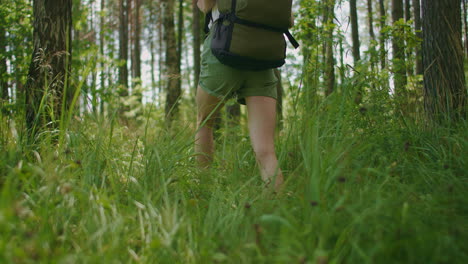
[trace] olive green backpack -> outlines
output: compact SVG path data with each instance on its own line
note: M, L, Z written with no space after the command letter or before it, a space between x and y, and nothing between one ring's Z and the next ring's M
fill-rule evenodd
M221 63L236 68L244 70L256 71L274 68L282 66L285 62L286 54L286 43L284 35L286 35L296 49L299 45L287 29L291 27L291 18L292 0L217 0L220 17L214 23L211 46L212 53L216 56ZM206 21L205 30L207 30L207 25L212 14L208 14Z

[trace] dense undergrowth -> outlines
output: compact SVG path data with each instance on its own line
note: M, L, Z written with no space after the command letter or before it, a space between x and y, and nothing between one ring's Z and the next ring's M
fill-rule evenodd
M468 123L463 123L451 128L437 127L396 113L390 100L356 106L351 93L338 92L316 105L299 101L286 112L283 129L278 131L277 148L287 183L283 193L276 196L264 192L245 128L225 128L217 133L217 154L213 168L206 170L197 169L193 153L194 122L177 121L170 131L164 129L160 116L148 112L139 122L123 125L111 117L84 116L73 120L67 132L60 132L62 140L53 140L53 133L42 133L34 144L24 142L19 122L5 113L1 117L0 168L0 263L315 263L468 263L468 199L466 195L468 181ZM186 108L188 118L194 118Z

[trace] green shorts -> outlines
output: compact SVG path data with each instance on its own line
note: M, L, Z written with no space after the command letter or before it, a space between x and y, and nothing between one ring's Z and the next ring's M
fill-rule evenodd
M249 71L239 70L225 65L219 62L217 58L212 53L210 48L212 35L210 33L204 42L201 58L200 87L209 94L219 98L229 99L230 98L236 97L239 103L245 104L245 97L252 96L262 96L271 97L277 100L277 79L272 69L261 71Z

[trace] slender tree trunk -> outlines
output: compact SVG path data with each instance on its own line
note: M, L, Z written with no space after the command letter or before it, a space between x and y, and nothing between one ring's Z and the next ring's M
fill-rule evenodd
M105 55L104 50L105 42L104 37L105 39L106 22L104 13L105 7L106 5L105 0L101 0L100 11L101 11L100 18L100 23L99 42L99 46L101 59L100 66L101 70L100 79L100 94L102 95L105 88L105 87L106 65L104 61ZM103 114L104 110L104 100L101 99L99 104L100 106L100 113Z
M413 53L413 48L408 47L408 41L407 37L409 32L406 32L407 30L405 26L404 33L406 45L405 52L405 58L408 62L412 63L410 65L406 67L407 72L407 76L411 76L414 75L414 70L411 66L413 61L412 61L411 56ZM404 10L405 21L408 25L412 17L411 8L411 1L413 0L404 0L405 7L404 5L405 12Z
M376 58L375 39L374 27L373 14L373 5L372 0L367 0L368 21L369 33L370 39L371 37L370 50L370 57L371 67L372 71L374 71L376 62Z
M461 11L460 0L454 0L437 1L429 0L422 0L423 20L423 53L424 77L424 100L426 112L430 118L437 121L448 120L455 121L466 118L467 110L466 96L467 97L465 74L464 76L463 50L461 38L462 34Z
M128 59L128 15L127 10L128 0L120 0L119 11L119 20L120 24L119 29L119 59L121 63L119 67L119 78L118 82L120 86L120 96L128 96L128 65L127 67Z
M8 92L8 76L7 67L6 46L6 32L5 25L1 23L0 28L0 57L1 55L0 64L0 99L7 100L8 100L9 97Z
M164 18L160 15L159 17L158 28L159 49L159 54L158 65L159 69L158 84L159 82L158 89L158 95L159 103L162 104L163 94L163 88L165 84L163 77L163 72L167 72L164 63L164 52L165 54L164 45L164 39L163 28ZM161 1L159 4L159 10L158 14L164 14L165 10L163 7L163 3Z
M411 21L411 1L413 0L404 0L405 8L404 6L405 11L404 12L405 20L407 23L410 19Z
M334 59L333 48L333 30L334 26L328 26L327 33L326 31L327 36L327 40L325 44L325 54L326 60L325 65L325 75L326 91L326 95L330 95L334 91L335 81ZM328 0L326 7L324 21L325 25L332 25L333 23L334 14L335 0Z
M380 35L379 39L380 45L380 49L379 53L380 57L381 68L384 69L386 68L386 60L387 54L385 46L386 38L384 31L384 28L386 24L386 13L385 9L384 0L379 0L380 21Z
M155 17L155 7L152 3L148 3L149 7L149 35L150 55L151 83L151 87L153 103L155 101L156 91L156 78L155 74L156 66L155 68L156 58L156 51L157 53L155 46L155 34L154 34L157 30L157 23Z
M371 0L367 0L368 19L369 33L370 36L372 41L375 41L374 25L373 16L373 1Z
M182 79L182 61L183 53L182 48L183 50L184 29L184 8L183 4L184 0L179 0L178 20L177 35L178 40L177 41L177 55L178 71L180 76L178 79L178 83L179 89L181 89Z
M192 15L193 19L192 28L193 41L194 71L194 81L193 88L195 92L197 88L199 80L200 72L201 54L200 50L201 42L200 12L196 4L196 2L192 1Z
M179 60L177 52L176 36L175 32L174 17L173 18L175 0L163 0L163 3L167 6L165 6L163 22L164 26L165 33L166 53L166 64L168 83L167 83L166 106L165 104L166 122L169 127L175 117L178 111L178 101L181 94L180 79L180 75Z
M352 31L353 55L354 63L356 64L361 59L360 56L360 43L359 36L358 21L356 4L356 0L350 0L350 11L351 27Z
M392 0L392 17L394 28L394 33L392 37L393 55L393 67L395 84L395 92L397 96L403 95L405 91L405 87L407 83L407 79L405 61L405 45L403 36L403 32L395 32L404 30L396 24L399 20L403 18L403 0Z
M94 58L90 58L93 60L92 65L93 65L93 69L91 73L91 82L90 86L91 96L91 103L93 115L97 113L98 104L97 85L97 63L98 61ZM97 30L94 23L94 18L96 14L94 7L94 5L90 5L89 23L91 32L92 32L91 41L92 45L97 47L98 43L97 42Z
M465 42L465 54L467 57L468 59L468 19L467 6L467 2L468 0L462 0L463 2L463 15L464 19L463 21L465 28L465 34L464 38Z
M33 2L34 22L34 26L33 37L34 47L26 85L26 124L33 136L36 130L33 128L41 128L52 123L52 127L58 127L56 121L61 119L62 109L68 109L70 103L73 95L69 82L68 74L70 70L71 62L72 0L36 0ZM52 112L44 109L52 109Z
M134 78L139 79L141 79L141 39L141 5L141 1L143 0L134 0L134 6L135 4L134 13L134 24L135 28L134 37L134 70Z
M420 39L422 39L421 24L421 17L420 0L412 0L413 4L414 14L414 25L416 32L416 36ZM416 73L417 75L421 75L423 74L422 55L421 50L421 46L417 46L415 55Z
M136 97L141 104L143 100L143 96L141 88L141 28L141 0L133 0L133 10L128 11L132 13L133 35L133 40L132 73L133 92Z

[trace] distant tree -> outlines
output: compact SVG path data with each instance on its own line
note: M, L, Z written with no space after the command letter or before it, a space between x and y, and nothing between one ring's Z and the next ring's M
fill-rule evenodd
M119 58L120 62L119 71L119 77L118 82L121 87L120 94L122 96L128 95L128 35L128 2L131 0L119 0Z
M379 52L381 68L384 69L386 68L386 50L385 45L386 37L384 33L384 28L386 24L386 12L384 2L384 0L379 0L380 24L380 30L379 45L380 47Z
M153 1L145 1L144 4L145 5L144 9L148 18L146 25L147 26L146 30L148 31L147 40L147 45L149 46L150 56L150 68L151 84L151 88L153 95L153 100L157 94L156 85L157 87L156 78L156 62L157 50L156 45L157 37L156 39L157 34L159 21L158 22L159 15L158 8L159 2Z
M193 47L194 69L194 85L193 83L194 90L196 90L198 85L200 72L200 65L201 59L200 61L201 55L200 49L201 43L201 24L200 26L201 21L200 19L201 13L198 8L196 2L197 1L192 1L192 18L193 20L192 25Z
M334 20L333 22L334 16L335 0L327 0L325 5L324 14L324 25L326 25L326 40L324 44L325 46L325 59L326 57L325 65L325 80L326 92L325 90L326 95L330 95L334 90L336 80L334 66L335 68L335 61L333 49L333 44Z
M132 77L135 79L141 79L141 40L140 42L141 36L141 1L143 0L134 0L133 21L133 25L134 29L133 34L133 47L132 70Z
M372 70L374 70L376 61L375 54L375 36L374 29L373 10L373 1L371 0L367 0L368 21L369 35L371 39L370 50L370 58L371 66Z
M450 120L454 121L466 118L467 110L467 97L466 84L463 59L464 59L461 37L462 36L461 9L460 0L454 0L436 1L430 0L422 0L423 20L423 49L424 81L424 99L426 114L435 121Z
M464 35L465 43L465 54L467 57L468 59L468 19L467 4L468 0L463 0L463 15L464 19L463 21L465 28L465 37Z
M404 14L405 20L407 23L410 19L411 21L411 15L412 17L411 10L411 1L413 0L404 0Z
M367 4L368 18L369 36L371 37L371 40L375 40L374 26L373 17L373 1L371 0L367 0Z
M106 4L106 0L101 0L100 7L101 15L100 13L99 32L99 50L101 58L100 63L101 70L100 79L100 84L101 90L103 90L106 84L105 85L106 75L106 64L104 59L105 55L104 48L106 43L104 38L105 38L106 19L105 20L106 17L103 12L104 12ZM100 112L103 113L104 111L104 100L101 99L100 104Z
M178 59L174 18L174 10L175 0L162 0L164 7L163 17L164 35L166 47L166 61L165 59L166 67L166 75L168 79L167 83L165 112L166 116L166 123L170 125L178 111L178 101L181 94L180 79L179 57Z
M59 120L62 112L62 108L67 109L71 100L73 94L69 85L68 76L71 64L71 43L72 21L72 0L33 0L34 20L34 28L33 35L34 49L31 60L27 82L25 88L26 96L25 100L26 106L26 123L31 132L35 125L41 127L48 124L57 125L54 121Z
M392 37L393 57L393 67L395 84L395 92L397 95L401 95L404 93L407 82L406 68L405 63L405 45L403 35L405 34L401 31L401 27L397 24L403 17L403 0L392 0L392 17L394 28L394 33Z
M4 22L2 18L0 18L0 99L8 100L8 76L7 67L6 46L6 27L5 29L6 24Z
M418 38L422 39L421 24L421 17L420 0L412 0L414 13L414 26L416 33L415 33ZM421 46L417 46L419 47L416 47L415 62L416 68L416 74L418 75L422 75L423 73L422 59Z
M356 0L350 0L350 16L351 22L352 38L353 48L352 46L354 62L356 63L361 60L360 55L360 42L359 37L358 20L356 2Z

